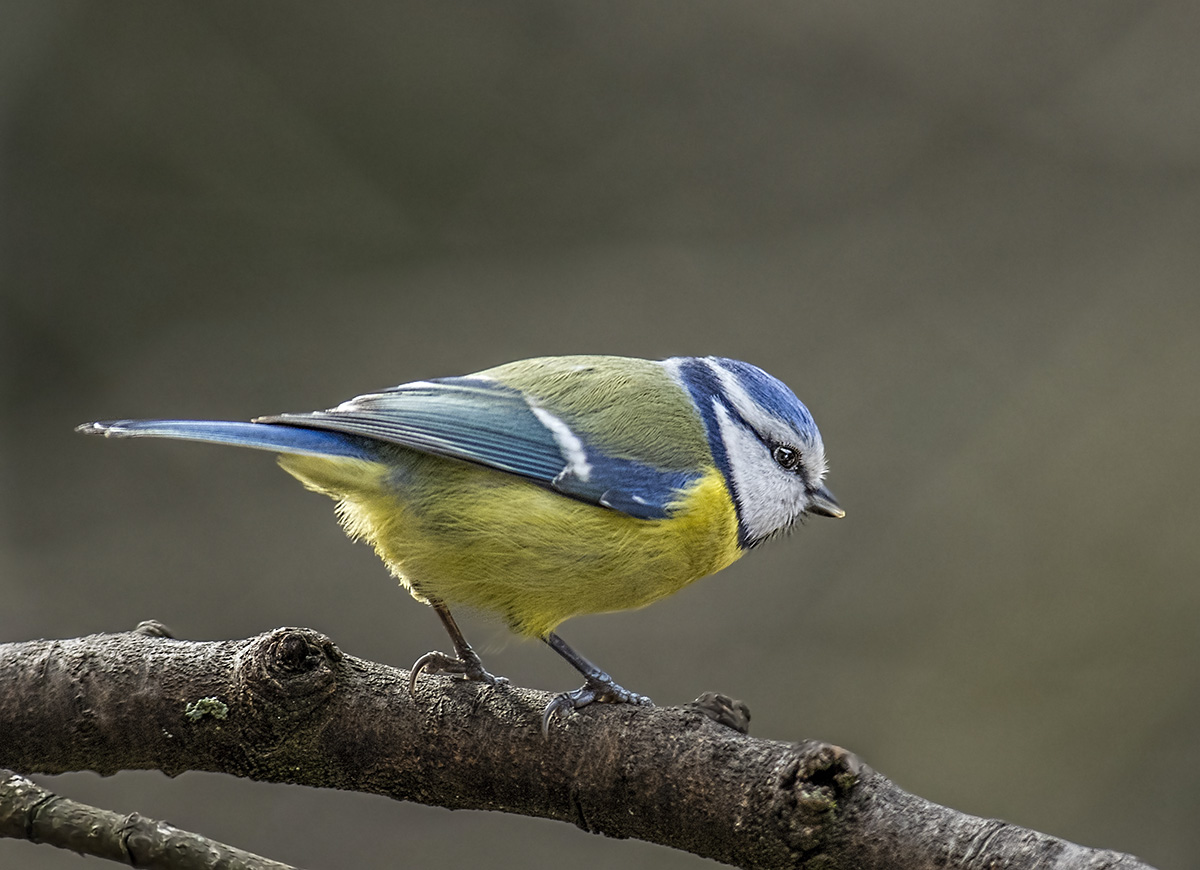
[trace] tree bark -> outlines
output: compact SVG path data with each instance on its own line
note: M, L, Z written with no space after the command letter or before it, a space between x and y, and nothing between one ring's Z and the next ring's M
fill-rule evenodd
M169 639L150 622L134 632L0 645L0 765L25 773L159 769L172 776L190 770L222 772L254 779L369 792L443 807L498 810L567 821L587 831L651 841L741 867L897 868L1149 868L1133 856L1083 847L1007 823L964 815L905 792L842 748L817 742L788 743L751 738L716 720L729 719L696 706L667 708L596 705L552 723L548 741L541 733L540 714L551 698L546 692L423 676L410 698L406 672L344 655L327 637L309 629L281 628L246 640L198 642Z
M57 795L37 784L10 771L0 770L0 835L45 844L150 870L297 870L291 867L136 814L123 815L83 804Z

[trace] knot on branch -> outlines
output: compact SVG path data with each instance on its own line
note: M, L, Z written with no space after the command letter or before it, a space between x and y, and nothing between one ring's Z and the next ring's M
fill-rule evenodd
M716 692L705 692L685 706L697 710L717 723L734 730L743 735L748 734L751 715L748 705L744 702Z
M838 811L859 779L863 769L862 762L854 755L841 747L816 741L806 741L796 745L780 771L777 782L775 814L784 840L805 864L825 849L826 840L834 831Z
M133 630L133 633L147 637L172 638L175 636L166 625L156 620L142 620Z
M235 676L241 708L248 716L243 728L259 748L271 750L313 716L337 690L343 654L326 635L308 629L281 628L252 640L237 655Z

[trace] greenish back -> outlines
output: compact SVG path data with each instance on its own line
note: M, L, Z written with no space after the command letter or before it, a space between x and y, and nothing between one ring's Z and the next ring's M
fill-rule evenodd
M702 421L684 389L672 379L660 362L616 356L579 355L525 359L478 372L533 396L541 407L562 420L589 443L616 457L641 461L665 469L690 469L713 465Z

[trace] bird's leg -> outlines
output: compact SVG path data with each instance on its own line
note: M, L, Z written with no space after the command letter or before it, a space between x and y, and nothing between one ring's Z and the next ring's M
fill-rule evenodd
M439 601L429 601L441 620L455 647L456 657L437 651L429 652L419 658L412 666L409 683L410 695L415 693L416 682L421 673L425 672L456 675L461 679L484 682L494 686L508 681L504 678L493 676L484 669L480 658L467 641L446 605Z
M542 639L585 677L585 684L576 690L559 694L545 709L542 723L544 735L548 737L549 725L554 716L560 713L579 709L595 702L608 703L626 703L652 707L652 702L649 698L629 691L616 684L610 676L574 650L554 632L550 632Z

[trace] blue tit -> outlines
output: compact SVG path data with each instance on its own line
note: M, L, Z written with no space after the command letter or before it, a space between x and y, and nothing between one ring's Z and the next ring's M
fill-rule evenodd
M77 431L111 437L161 437L228 444L277 452L281 466L310 489L330 496L347 535L369 542L402 586L437 612L453 643L454 655L431 651L412 668L410 691L424 670L496 684L458 627L449 608L463 605L500 616L518 635L542 639L585 676L583 687L556 697L544 712L544 730L556 715L596 702L650 704L647 698L626 690L564 642L554 629L572 616L643 607L729 565L750 549L809 515L840 517L845 514L823 482L827 466L821 437L809 411L783 383L749 363L717 357L680 357L657 361L609 356L564 356L518 361L464 376L413 382L353 398L327 411L258 417L252 422L129 420L84 424Z

